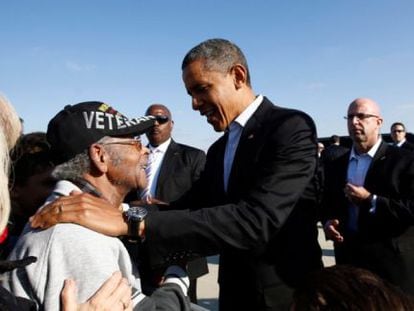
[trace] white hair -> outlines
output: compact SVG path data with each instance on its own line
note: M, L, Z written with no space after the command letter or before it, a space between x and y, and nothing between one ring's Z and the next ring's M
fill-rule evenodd
M0 95L0 147L0 220L0 233L3 231L7 224L10 212L10 197L8 185L9 167L9 151L15 144L21 132L21 122L15 110L10 103L5 97Z

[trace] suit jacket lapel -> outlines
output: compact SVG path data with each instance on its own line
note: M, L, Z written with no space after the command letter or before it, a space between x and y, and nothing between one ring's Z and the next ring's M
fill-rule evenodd
M211 202L215 202L216 205L220 204L225 201L226 195L224 189L224 158L225 148L228 138L228 132L225 132L219 139L215 141L209 149L207 153L207 159L205 168L202 177L204 174L204 180L208 180L208 184L204 185L205 189L208 189L207 194L208 200L211 200Z
M375 184L376 180L375 173L377 170L374 167L382 163L382 161L386 159L386 153L388 148L388 144L383 141L382 141L376 153L373 158L369 168L365 179L364 186L366 185L370 185Z
M239 171L244 169L244 164L246 161L247 157L255 156L256 152L252 146L254 145L257 137L257 133L261 127L262 120L268 110L273 104L265 97L264 97L263 101L258 108L250 118L243 129L235 155L233 161L232 168L230 173L227 192L230 192L233 184L237 182L238 178L237 177ZM224 151L223 153L223 160L224 158Z

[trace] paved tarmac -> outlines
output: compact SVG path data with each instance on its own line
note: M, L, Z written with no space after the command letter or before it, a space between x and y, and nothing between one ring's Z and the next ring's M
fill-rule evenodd
M218 268L218 256L207 257L208 262L209 272L208 274L198 279L198 304L208 310L213 311L218 311L218 286L217 282ZM325 266L331 266L335 264L332 242L326 241L321 226L319 226L319 234L318 238L323 252L323 261Z

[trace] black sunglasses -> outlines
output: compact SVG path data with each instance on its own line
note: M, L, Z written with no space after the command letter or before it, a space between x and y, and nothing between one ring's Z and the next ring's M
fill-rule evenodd
M165 115L154 115L155 118L156 116L156 121L160 124L164 124L168 122L169 120L169 116Z

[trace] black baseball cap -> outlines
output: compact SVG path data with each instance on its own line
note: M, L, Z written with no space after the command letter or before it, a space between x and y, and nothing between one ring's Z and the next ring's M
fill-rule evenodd
M155 124L156 116L146 116L138 118L129 119L107 104L102 102L90 101L67 106L61 111L49 122L47 132L47 140L51 147L51 151L56 164L62 163L69 160L85 150L92 144L96 142L105 136L117 137L128 136L138 136L148 131Z

